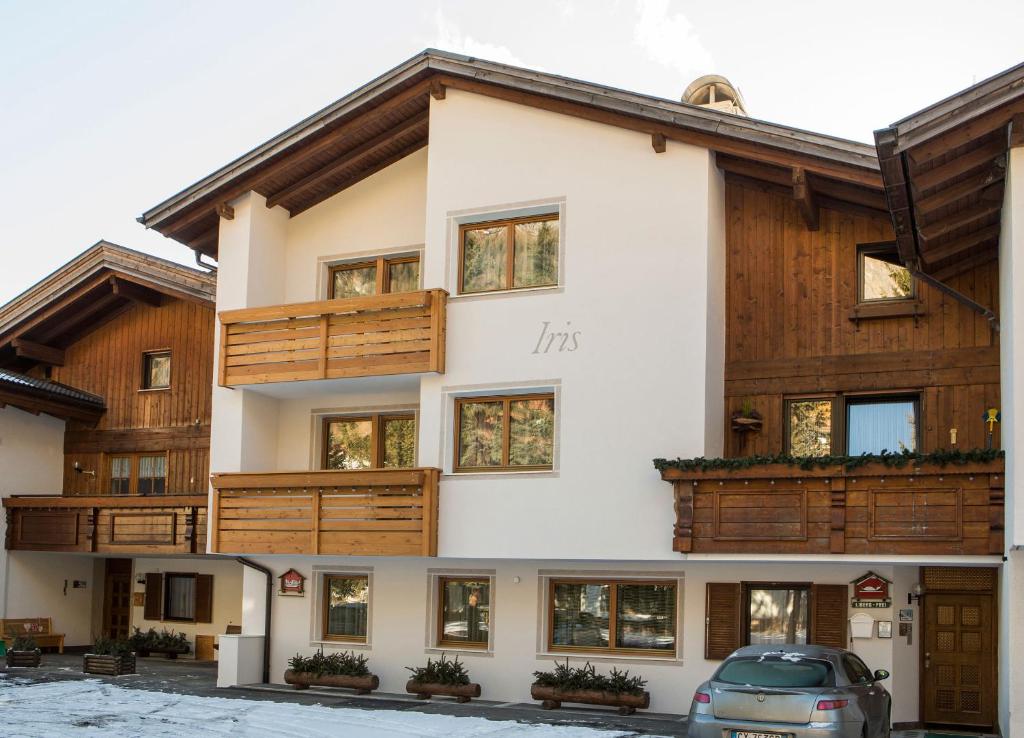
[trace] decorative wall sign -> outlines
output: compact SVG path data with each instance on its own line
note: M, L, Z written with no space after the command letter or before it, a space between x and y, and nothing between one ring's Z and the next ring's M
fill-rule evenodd
M133 607L144 607L145 603L145 592L133 592Z
M284 596L304 596L304 583L306 578L299 572L294 569L290 569L279 577L280 583L280 588L278 594Z
M852 582L854 589L854 595L850 605L854 608L889 608L892 604L890 593L890 581L873 572L869 572Z
M892 638L892 621L884 620L877 621L877 633L879 638Z
M899 622L904 623L913 622L914 618L914 612L913 608L901 608L899 611Z

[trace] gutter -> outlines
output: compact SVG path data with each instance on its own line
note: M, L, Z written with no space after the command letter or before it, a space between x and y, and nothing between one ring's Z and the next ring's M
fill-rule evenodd
M244 566L264 574L266 581L265 610L263 656L262 681L265 684L270 682L270 640L272 616L272 604L273 575L270 569L243 557L234 557L238 562Z

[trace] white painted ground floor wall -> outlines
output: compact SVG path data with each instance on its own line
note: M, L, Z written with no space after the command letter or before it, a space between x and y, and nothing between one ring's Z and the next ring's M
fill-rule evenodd
M915 616L915 638L911 644L897 633L898 610L918 578L919 567L887 564L704 562L592 562L306 557L254 557L255 561L269 568L276 577L293 567L307 577L305 597L273 596L270 679L281 684L288 659L297 653L308 655L322 646L326 650L354 650L368 655L371 670L380 677L382 692L402 693L409 674L404 667L419 665L442 652L435 644L438 575L492 576L490 625L492 646L488 651L443 649L451 656L457 653L467 665L472 679L482 684L484 699L529 702L533 671L551 669L553 660L566 657L546 650L546 577L647 577L679 580L677 611L678 650L676 659L571 655L573 663L589 661L605 672L613 665L647 678L652 711L686 713L695 688L713 672L719 662L704 659L706 582L771 581L847 584L870 569L893 580L893 609L866 610L877 619L894 621L893 639L855 639L847 646L859 654L872 669L886 669L894 674L886 685L894 695L893 720L900 723L918 720L919 617ZM320 590L324 573L367 573L371 579L367 644L343 644L319 641ZM260 602L266 589L263 576L245 576L245 601ZM263 607L255 607L245 613L244 633L263 633Z
M65 647L90 646L102 632L105 579L105 558L101 556L24 551L0 551L6 574L0 594L0 618L51 617L54 632L65 634ZM196 633L215 635L225 633L227 624L237 625L242 623L242 566L234 560L202 557L180 558L147 557L133 559L132 592L145 592L144 575L150 572L175 572L213 575L213 623L190 623L151 621L144 619L144 605L132 606L131 625L144 630L166 628L185 633L193 644Z

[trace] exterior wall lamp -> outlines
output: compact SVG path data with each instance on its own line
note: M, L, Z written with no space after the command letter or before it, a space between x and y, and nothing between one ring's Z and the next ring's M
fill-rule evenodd
M912 588L911 592L908 592L907 597L907 605L916 604L920 605L920 600L924 593L924 589L920 583L915 583Z

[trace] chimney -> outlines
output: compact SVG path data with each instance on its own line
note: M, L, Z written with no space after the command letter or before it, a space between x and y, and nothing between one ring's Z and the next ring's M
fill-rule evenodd
M726 78L719 75L705 75L695 80L687 87L682 96L682 102L703 107L711 108L719 111L737 115L747 116L747 112L740 92Z

